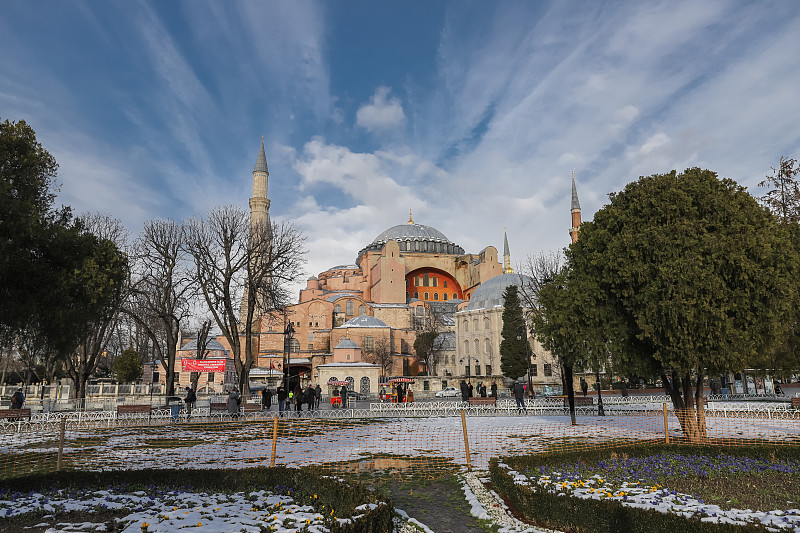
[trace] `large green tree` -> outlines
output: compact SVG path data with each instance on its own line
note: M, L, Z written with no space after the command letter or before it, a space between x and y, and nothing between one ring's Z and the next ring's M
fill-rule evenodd
M515 380L524 375L528 370L528 363L527 330L519 296L517 285L509 285L504 292L504 308L502 316L503 324L501 332L502 339L500 345L501 371L504 376Z
M142 361L139 353L132 347L128 347L114 360L113 367L118 382L123 383L129 383L141 378L143 372Z
M760 207L754 198L732 180L718 178L714 171L695 169L643 177L627 186L622 192L610 195L610 203L596 213L594 221L582 225L580 239L569 248L568 259L572 289L565 294L585 294L581 312L594 327L575 330L578 338L594 344L601 340L619 370L648 367L658 369L686 435L694 440L705 437L704 409L695 409L695 402L702 401L703 373L746 368L784 328L784 317L796 298L799 258L787 235L768 211Z
M55 211L53 207L55 182L58 166L54 158L37 140L34 130L24 121L14 122L6 120L0 123L0 333L5 334L6 340L18 334L28 326L29 319L34 312L43 287L39 280L39 273L42 267L40 251L41 241L47 237L49 227L59 219L68 217L68 210Z

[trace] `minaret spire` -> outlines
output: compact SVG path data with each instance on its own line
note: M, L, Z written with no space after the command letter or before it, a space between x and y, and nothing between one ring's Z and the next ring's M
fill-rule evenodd
M576 187L574 175L574 168L572 174L572 187L571 210L571 218L572 226L569 231L573 243L577 241L581 222L581 210Z
M514 273L513 269L510 265L510 254L507 236L507 229L504 229L504 253L503 257L504 257L503 273Z
M250 201L250 216L251 226L258 223L262 223L269 224L269 213L270 201L268 198L268 181L269 175L264 146L263 137L262 137L260 149L257 158L253 173L253 192Z

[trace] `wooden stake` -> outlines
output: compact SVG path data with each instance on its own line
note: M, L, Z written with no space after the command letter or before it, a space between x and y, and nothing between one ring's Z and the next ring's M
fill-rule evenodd
M466 457L467 467L468 471L471 471L471 459L469 449L467 430L465 415L465 411L462 409L461 414L462 424L464 440Z
M273 423L272 450L271 461L270 466L273 467L275 466L276 452L277 439L278 423L278 416L276 416Z

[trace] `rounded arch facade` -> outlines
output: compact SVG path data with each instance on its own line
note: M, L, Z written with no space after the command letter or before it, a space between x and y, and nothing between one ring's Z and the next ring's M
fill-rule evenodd
M453 276L442 270L433 268L424 267L413 270L406 275L406 292L409 297L414 297L418 298L422 295L424 301L445 301L452 298L462 298L463 292L459 284Z

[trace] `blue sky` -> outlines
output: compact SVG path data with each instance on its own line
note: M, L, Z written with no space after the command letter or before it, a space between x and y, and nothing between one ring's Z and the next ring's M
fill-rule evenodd
M502 249L503 229L507 227L514 264L541 250L556 250L568 244L570 175L574 168L585 221L606 202L607 196L639 176L696 166L710 168L760 194L756 186L783 155L800 157L800 2L597 1L221 2L47 1L4 1L0 7L0 118L28 121L60 164L61 201L80 211L103 211L119 216L134 235L147 218L186 218L225 203L247 206L260 139L264 136L270 169L271 217L292 220L307 234L309 276L337 264L353 262L358 251L389 226L406 222L410 208L416 222L436 227L471 253L490 245Z

